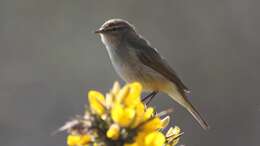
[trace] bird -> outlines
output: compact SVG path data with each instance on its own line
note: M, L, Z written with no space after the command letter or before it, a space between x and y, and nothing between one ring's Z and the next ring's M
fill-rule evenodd
M101 35L101 41L105 46L112 64L114 68L118 74L124 81L128 83L135 82L139 82L143 86L143 90L152 93L149 95L153 96L160 92L166 93L169 96L188 111L192 115L202 128L206 130L209 129L209 125L207 123L195 107L191 103L188 98L190 91L184 84L167 62L159 53L157 49L152 47L150 43L142 36L137 32L134 26L127 21L122 19L110 19L105 22L100 28L95 31L95 33Z

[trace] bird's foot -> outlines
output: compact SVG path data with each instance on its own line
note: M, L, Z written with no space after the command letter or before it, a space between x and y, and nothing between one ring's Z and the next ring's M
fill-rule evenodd
M150 105L149 104L158 92L157 91L153 91L153 92L149 94L142 99L142 103L143 101L146 105ZM144 101L148 100L147 101L147 102Z

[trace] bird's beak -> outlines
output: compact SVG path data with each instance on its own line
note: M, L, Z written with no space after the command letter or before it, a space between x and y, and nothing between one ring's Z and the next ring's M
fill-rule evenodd
M94 32L95 34L99 34L105 32L105 30L101 28L99 29Z

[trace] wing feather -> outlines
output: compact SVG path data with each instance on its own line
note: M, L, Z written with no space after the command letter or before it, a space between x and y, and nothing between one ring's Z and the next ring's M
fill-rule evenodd
M175 71L169 66L165 59L160 56L156 49L151 47L147 41L140 37L138 38L140 39L129 39L129 45L130 45L135 48L136 48L136 53L138 57L139 60L145 65L151 68L162 75L166 78L173 82L177 87L180 93L184 96L186 95L184 94L190 91L188 89L177 75Z

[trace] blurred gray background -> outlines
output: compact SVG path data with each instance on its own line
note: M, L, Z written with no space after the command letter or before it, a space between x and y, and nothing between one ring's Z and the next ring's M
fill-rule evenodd
M259 66L260 62L260 12L259 8L260 2L256 0L186 0L148 1L132 0L127 1L117 0L105 0L101 1L91 0L0 0L0 136L1 146L65 146L65 132L51 137L52 132L58 128L67 120L77 114L83 113L83 107L87 103L86 94L89 89L97 89L103 92L108 91L114 81L119 79L112 68L106 51L98 36L94 35L93 31L99 27L103 22L111 18L123 18L134 24L139 32L154 45L175 69L187 85L192 89L194 95L191 99L211 125L211 130L206 132L202 130L187 112L162 93L151 103L160 110L174 107L175 110L172 123L180 126L185 133L180 142L188 146L222 146L226 145L239 146L260 146L260 103L259 94L260 70Z

